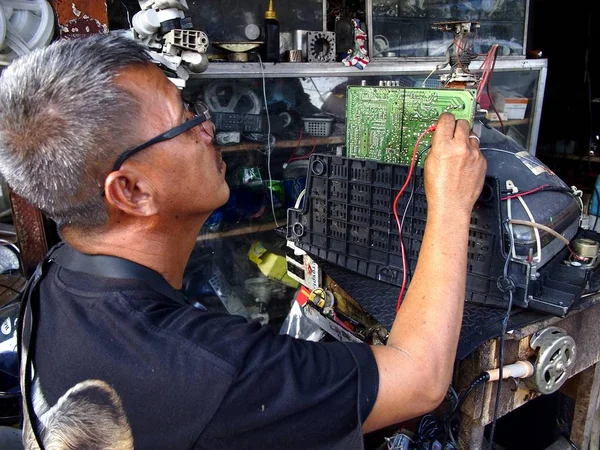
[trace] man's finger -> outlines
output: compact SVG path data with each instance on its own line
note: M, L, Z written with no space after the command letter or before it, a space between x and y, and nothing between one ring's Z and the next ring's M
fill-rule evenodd
M456 121L456 124L454 132L454 137L462 141L467 141L468 138L471 133L470 126L469 122L465 120L461 119L460 119Z
M432 145L435 146L436 142L441 141L452 139L454 135L455 127L455 119L453 115L449 113L444 113L439 116L436 130L433 136Z

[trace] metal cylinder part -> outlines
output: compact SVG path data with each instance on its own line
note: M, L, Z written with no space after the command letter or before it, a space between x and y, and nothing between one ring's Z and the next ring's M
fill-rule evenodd
M588 239L577 239L572 243L573 251L579 256L585 258L593 258L597 257L600 250L600 244L594 240Z
M302 60L302 54L301 50L291 50L287 52L287 61L292 62L301 62Z
M305 60L307 59L307 48L308 30L294 30L293 35L293 40L292 44L294 50L300 50L302 53L302 59Z
M231 62L247 62L248 60L248 53L243 53L239 52L241 53L229 53L228 56L228 60Z

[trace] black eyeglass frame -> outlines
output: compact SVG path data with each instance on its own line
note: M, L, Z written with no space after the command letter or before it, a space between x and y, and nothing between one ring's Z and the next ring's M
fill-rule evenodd
M127 150L120 155L113 166L112 170L113 172L119 170L124 162L129 158L140 151L151 146L164 141L172 139L201 124L212 119L212 117L208 108L205 104L202 104L204 111L198 112L198 103L194 106L195 116L191 119L137 146Z

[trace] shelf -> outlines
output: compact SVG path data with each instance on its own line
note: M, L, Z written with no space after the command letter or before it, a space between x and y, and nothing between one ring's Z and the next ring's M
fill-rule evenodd
M446 22L446 19L435 19L428 17L419 17L397 16L382 15L380 16L373 16L374 22L407 22L415 24L424 24L431 28L433 22ZM525 18L521 19L500 19L479 18L475 19L462 21L460 22L476 22L485 25L518 25L525 26Z
M277 228L275 221L274 222L259 224L245 226L221 232L208 233L199 235L196 240L196 242L200 242L204 241L224 238L243 235L252 233L256 233L275 230L273 229Z
M345 144L345 136L333 136L327 137L303 138L299 146L302 147L306 147L316 145L330 145ZM265 150L265 143L246 142L244 143L228 146L219 147L223 153L243 151L260 150ZM285 140L281 141L277 141L274 148L296 148L298 145L298 140ZM530 119L524 119L520 120L512 120L504 121L504 126L509 126L526 125L530 123ZM500 128L500 122L489 122L490 127Z
M345 143L345 136L333 136L329 137L316 137L314 138L310 137L302 139L299 146L328 145L342 144ZM230 146L219 147L223 153L240 151L257 150L264 150L267 144L263 143L259 143L250 142L246 143L243 143ZM298 139L294 140L289 140L277 141L274 148L296 148L298 145Z
M515 120L511 120L503 121L504 126L511 126L526 125L530 123L530 119L526 118L528 119ZM500 128L501 126L500 122L498 121L492 121L494 122L489 122L488 125L494 128Z
M259 78L264 74L265 78L282 77L303 77L307 76L322 77L360 77L365 78L371 76L391 76L417 74L428 74L438 65L445 60L441 57L396 57L373 61L366 66L364 70L360 70L354 67L346 67L341 62L329 63L264 63L263 67L257 62L238 63L228 62L211 62L206 71L200 74L190 74L190 82L216 78ZM508 56L506 57L498 57L494 70L499 71L522 70L541 70L547 68L548 64L547 59L526 59L522 56ZM481 59L471 63L470 69L477 73L481 64ZM437 73L448 73L446 69Z

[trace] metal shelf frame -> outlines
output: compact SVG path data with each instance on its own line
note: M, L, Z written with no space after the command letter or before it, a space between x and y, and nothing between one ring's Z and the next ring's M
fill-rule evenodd
M410 58L398 58L393 61L373 61L363 70L359 70L353 67L346 67L341 63L266 63L262 64L253 62L245 63L213 62L209 64L207 71L198 75L192 75L188 84L193 85L195 80L215 78L239 79L246 78L292 78L315 77L329 77L366 78L374 76L417 75L429 74L433 69L443 61L439 59L425 58L420 59ZM505 57L497 60L494 72L529 71L536 71L538 79L536 85L530 119L531 123L527 144L527 149L532 155L536 153L548 66L548 59L524 59L520 57ZM469 69L477 74L482 61L478 60L471 63ZM448 72L443 70L436 74Z

